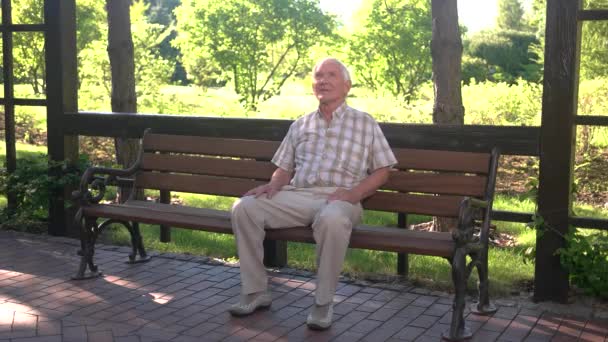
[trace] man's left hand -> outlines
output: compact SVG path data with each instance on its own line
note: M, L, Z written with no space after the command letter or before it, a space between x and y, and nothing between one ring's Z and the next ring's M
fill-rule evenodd
M354 191L351 189L338 188L336 191L328 196L328 202L339 200L348 202L354 204L358 203L361 199L359 195Z

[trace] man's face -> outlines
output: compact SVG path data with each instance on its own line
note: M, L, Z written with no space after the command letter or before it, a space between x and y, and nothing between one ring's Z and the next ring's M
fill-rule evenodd
M320 104L326 104L336 102L343 102L347 95L351 87L351 82L344 79L344 76L339 64L331 60L326 60L320 64L313 74L313 92Z

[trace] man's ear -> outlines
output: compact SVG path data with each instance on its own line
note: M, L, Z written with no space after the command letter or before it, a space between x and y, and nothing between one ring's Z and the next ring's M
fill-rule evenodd
M349 80L345 82L345 90L346 94L348 94L352 86L352 82L353 81Z

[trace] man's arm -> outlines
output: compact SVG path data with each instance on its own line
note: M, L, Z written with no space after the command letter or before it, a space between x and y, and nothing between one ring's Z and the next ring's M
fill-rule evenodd
M281 168L277 168L274 172L269 183L259 186L250 190L243 195L246 196L252 195L258 197L263 194L267 194L267 198L271 198L285 185L289 184L293 174L293 172L287 171Z
M339 200L346 201L354 204L359 202L371 195L375 193L375 191L387 181L389 177L391 168L387 166L375 170L358 185L351 189L339 189L328 197L328 201Z

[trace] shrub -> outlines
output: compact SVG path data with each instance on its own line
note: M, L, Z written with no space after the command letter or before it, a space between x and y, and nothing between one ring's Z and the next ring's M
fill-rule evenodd
M34 222L41 222L46 221L49 207L49 198L66 185L77 185L80 180L80 176L88 163L86 157L81 157L73 167L64 162L49 162L46 155L38 154L24 157L17 160L17 169L9 176L4 168L0 175L0 190L5 196L9 189L16 196L15 212L9 213L7 208L3 208L0 214L0 227L11 228L25 227ZM50 166L60 168L60 175L56 176L48 174Z
M584 235L575 228L566 236L567 248L559 249L559 253L561 264L570 272L570 279L573 284L584 290L587 294L601 297L608 300L608 233L604 231L593 234Z

